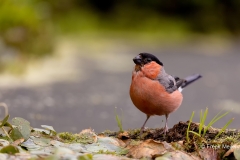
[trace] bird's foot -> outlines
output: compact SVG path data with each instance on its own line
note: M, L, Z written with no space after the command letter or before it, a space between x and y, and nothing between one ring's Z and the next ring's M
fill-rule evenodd
M147 127L142 127L140 130L140 138L143 133L146 128L147 130Z
M143 133L143 131L147 128L143 127L142 127L140 131L140 137Z
M168 131L168 127L166 125L163 130L164 135L166 135L166 134Z

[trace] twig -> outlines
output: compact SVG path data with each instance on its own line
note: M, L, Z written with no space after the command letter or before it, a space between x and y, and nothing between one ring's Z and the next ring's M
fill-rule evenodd
M8 114L8 105L7 107L6 103L0 103L0 107L4 107L5 109L5 118Z

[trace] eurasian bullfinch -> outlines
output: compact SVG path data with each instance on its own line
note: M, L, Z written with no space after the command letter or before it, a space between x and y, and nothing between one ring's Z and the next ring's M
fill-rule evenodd
M169 114L173 112L178 109L182 102L183 98L181 91L188 85L193 82L202 77L200 74L196 74L189 76L184 79L174 76L167 74L165 70L162 62L155 56L151 54L147 53L141 53L132 59L136 65L132 73L132 80L130 88L130 96L133 103L139 110L146 114L147 117L141 129L140 134L142 134L144 127L150 116L159 115L165 115L166 119L164 130L165 135L168 130L167 122L168 120Z

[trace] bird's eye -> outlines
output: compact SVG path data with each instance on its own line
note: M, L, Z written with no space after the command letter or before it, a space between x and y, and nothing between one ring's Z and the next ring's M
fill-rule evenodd
M151 62L152 61L151 58L145 58L144 61L145 64Z
M144 64L146 64L152 61L152 59L150 58L146 58L142 61L144 61Z

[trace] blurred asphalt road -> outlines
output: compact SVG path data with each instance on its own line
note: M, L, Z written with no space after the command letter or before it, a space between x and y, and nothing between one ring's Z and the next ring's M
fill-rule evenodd
M186 44L184 46L168 47L156 45L144 45L122 40L103 39L98 41L64 40L59 42L56 49L56 57L45 60L36 64L30 65L26 75L21 77L15 78L3 76L0 77L0 101L6 103L9 107L9 113L12 117L22 117L30 121L31 126L40 128L40 124L51 125L59 132L64 131L80 132L82 129L91 128L98 132L106 130L118 130L117 124L115 120L115 115L123 116L123 129L136 128L140 128L145 119L145 115L136 109L131 102L129 95L129 88L131 80L131 73L134 66L132 58L140 52L149 52L155 54L164 64L165 68L168 73L182 77L188 76L193 73L200 73L204 77L188 87L183 92L184 96L184 100L181 106L177 111L170 115L169 126L171 127L180 121L186 121L190 118L192 111L196 111L194 121L199 123L199 114L201 109L209 108L209 115L207 121L214 117L221 109L226 110L231 110L231 113L213 126L222 127L231 117L235 118L230 128L239 128L240 115L240 93L239 89L240 73L240 46L238 42L224 46L198 43ZM146 127L163 127L165 121L164 117L158 117L154 116L148 122ZM2 108L0 108L1 117L5 116Z

